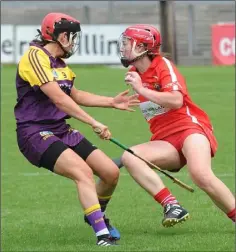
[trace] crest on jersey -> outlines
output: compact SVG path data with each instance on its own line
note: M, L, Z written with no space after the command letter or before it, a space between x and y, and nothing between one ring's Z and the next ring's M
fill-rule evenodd
M57 79L58 79L58 73L53 69L52 73L54 78Z
M155 90L160 91L161 89L161 85L157 83L152 84L154 85Z
M166 84L164 87L165 89L169 89L167 88L174 90L172 91L177 91L182 89L181 85L176 81L175 82Z

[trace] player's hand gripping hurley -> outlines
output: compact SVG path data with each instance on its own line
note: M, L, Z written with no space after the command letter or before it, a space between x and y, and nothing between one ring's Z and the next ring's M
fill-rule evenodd
M119 141L113 138L109 138L109 140L121 148L128 152L132 154L143 161L152 168L157 170L162 173L169 178L175 183L182 187L183 188L193 193L194 191L195 190L178 179L175 178L154 164L145 159L138 155L133 151L124 145L120 143L119 142ZM100 134L100 130L99 128L95 128L94 131L98 134Z

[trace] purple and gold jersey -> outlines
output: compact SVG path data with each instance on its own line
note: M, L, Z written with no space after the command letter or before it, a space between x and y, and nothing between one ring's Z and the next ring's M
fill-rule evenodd
M53 123L70 117L68 115L58 109L50 99L41 91L40 86L49 82L56 81L62 90L69 96L74 82L75 75L62 59L52 57L46 49L36 44L31 43L29 49L22 57L18 65L16 79L17 99L17 103L14 110L17 124L28 123Z

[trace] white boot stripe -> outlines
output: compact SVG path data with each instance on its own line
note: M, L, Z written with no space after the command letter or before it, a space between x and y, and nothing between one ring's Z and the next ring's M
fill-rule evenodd
M107 242L103 240L102 240L98 242L97 245L104 246L109 246L112 245Z
M172 213L176 215L178 215L183 211L181 210L177 210L177 209L172 212Z
M105 242L102 240L98 242L98 245L103 244Z

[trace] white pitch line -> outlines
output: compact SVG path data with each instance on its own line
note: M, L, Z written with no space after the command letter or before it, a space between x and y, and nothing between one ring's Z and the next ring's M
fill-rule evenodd
M33 172L27 173L3 173L5 172L1 173L1 176L21 176L28 177L33 176L31 177L44 176L56 176L56 174L50 172L46 173ZM235 178L235 174L233 173L221 173L217 174L218 173L214 174L219 177L230 177ZM175 177L189 177L189 175L188 174L174 173L169 172L169 174L173 175ZM131 176L127 173L121 173L120 176ZM158 175L161 177L165 177L165 175L161 174Z
M235 174L233 173L222 173L220 174L214 174L218 177L231 177L235 178ZM189 177L189 176L188 174L184 174L172 173L170 172L168 173L174 177ZM130 175L126 173L127 174L120 174L120 176L130 176ZM159 176L162 177L166 177L165 175L161 174L158 173Z

